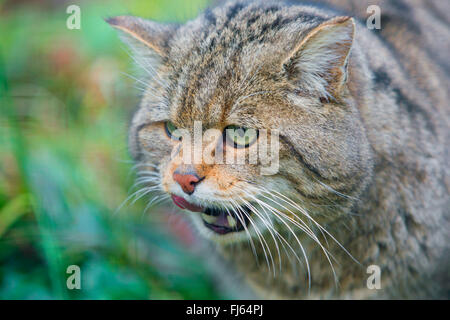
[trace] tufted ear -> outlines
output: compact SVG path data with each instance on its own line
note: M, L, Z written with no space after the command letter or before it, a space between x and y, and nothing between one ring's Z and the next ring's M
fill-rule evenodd
M349 56L353 42L355 30L355 24L353 18L347 17L336 17L321 24L309 32L305 38L290 52L288 56L283 62L284 68L288 75L289 79L293 80L300 89L309 93L317 95L324 98L337 98L341 93L342 88L347 79L347 67Z
M129 46L135 54L136 58L145 63L144 66L149 63L152 66L163 61L167 58L169 50L169 41L173 35L177 27L176 25L170 24L162 24L137 17L131 16L119 16L106 19L106 22L122 32L122 38ZM148 60L150 61L142 61L142 59Z

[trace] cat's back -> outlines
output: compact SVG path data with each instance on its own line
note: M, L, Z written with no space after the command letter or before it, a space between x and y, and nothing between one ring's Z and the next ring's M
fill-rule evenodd
M375 35L389 52L390 56L400 68L405 78L409 81L411 87L422 91L429 100L414 101L419 104L423 104L423 108L429 112L437 115L436 122L445 121L440 135L444 135L448 132L447 127L450 114L450 108L448 108L450 72L450 59L447 58L450 51L450 2L438 0L347 0L311 0L312 4L329 6L343 13L359 18L362 27L364 27L368 18L379 12L380 16L380 29L360 30L363 45L371 46L367 54L368 61L384 58L382 50L370 45L373 39L370 35ZM383 71L380 81L388 82L390 74L396 69Z
M355 96L364 96L359 102L359 107L375 157L375 181L368 190L361 206L355 209L367 213L368 218L361 222L361 230L367 230L368 226L378 224L376 220L383 221L382 225L397 231L393 233L381 231L378 241L388 240L394 243L408 243L384 254L391 259L409 266L429 282L417 284L423 291L426 286L430 289L429 296L441 297L448 293L448 284L450 211L450 156L449 152L450 138L450 109L449 104L450 62L447 55L450 50L450 2L437 0L424 1L420 0L318 0L309 2L319 7L335 9L336 14L353 16L359 20L356 28L354 54L360 56L367 63L351 66L354 75L361 74L354 89ZM380 9L381 29L369 29L366 24L367 18L376 11L370 5L376 5ZM410 288L416 277L413 272L400 271L407 275ZM410 292L397 295L415 296ZM359 73L363 66L367 67L366 72ZM401 255L413 257L401 259ZM398 232L402 228L408 232ZM393 270L401 267L391 266Z
M398 228L402 219L414 223L404 223L406 233L386 234L385 239L395 239L395 243L416 243L420 249L405 246L392 253L392 258L400 261L399 255L410 254L415 257L408 264L427 274L423 279L429 279L428 284L421 283L420 288L430 287L429 296L442 297L448 289L449 244L450 210L450 178L449 131L450 115L449 100L450 62L447 55L450 50L450 2L437 0L398 0L394 1L380 0L327 0L315 2L325 3L356 17L361 20L355 37L366 59L372 79L373 100L360 108L367 127L369 136L376 154L376 179L366 198L366 204L360 208L364 211L377 213L381 207L386 210L382 217L392 229ZM380 10L382 28L369 30L366 25L366 19L374 12L370 5L377 5ZM411 273L409 281L415 276Z

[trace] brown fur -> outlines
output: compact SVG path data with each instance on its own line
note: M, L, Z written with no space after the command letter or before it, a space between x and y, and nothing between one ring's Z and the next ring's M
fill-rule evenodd
M203 14L184 25L161 25L132 17L111 18L108 22L127 34L139 63L154 76L144 82L148 85L130 128L130 150L138 162L157 165L162 189L169 194L179 192L174 186L173 173L182 163L182 148L165 135L162 123L170 119L176 126L193 132L193 121L201 121L204 128L222 129L231 124L260 129L278 129L280 133L280 171L274 176L261 176L257 165L202 164L194 166L199 175L205 178L198 193L183 196L190 202L204 205L246 196L239 190L259 185L280 192L293 199L337 240L313 227L317 237L334 257L333 263L339 282L336 286L330 266L321 248L298 228L295 232L306 251L311 271L312 283L309 291L305 269L286 254L278 261L274 241L265 235L276 265L281 262L282 272L273 276L264 260L263 246L257 246L258 256L256 260L248 242L222 241L219 249L260 297L271 298L372 298L449 297L449 235L449 110L448 103L450 34L448 13L450 7L439 1L349 1L328 0L331 7L294 5L289 6L279 2L228 2ZM382 30L369 31L364 24L368 4L378 4L382 10ZM382 290L369 290L366 286L368 265L380 265ZM314 46L319 40L325 43L318 50L326 56L317 74L310 73L320 59ZM288 240L301 257L301 249L291 235ZM280 224L278 231L286 236L290 233ZM179 153L170 155L175 146ZM295 219L293 212L284 212ZM308 60L308 51L314 59Z

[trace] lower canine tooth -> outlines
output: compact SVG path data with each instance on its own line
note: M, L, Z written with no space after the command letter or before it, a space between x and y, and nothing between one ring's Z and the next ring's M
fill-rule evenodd
M229 226L232 228L236 226L236 221L232 216L228 215L227 218Z
M210 224L214 224L212 223L216 222L217 218L218 217L212 216L205 214L202 213L202 219L206 222Z

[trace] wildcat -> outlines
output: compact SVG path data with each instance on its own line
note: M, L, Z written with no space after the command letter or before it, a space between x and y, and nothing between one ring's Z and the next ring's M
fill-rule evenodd
M217 245L217 250L260 298L449 298L449 107L448 103L450 35L449 20L450 4L444 1L390 1L330 0L292 3L265 1L229 1L210 9L183 25L158 23L133 16L117 16L106 21L119 31L133 50L135 60L148 76L138 82L144 86L141 103L133 118L129 132L130 149L139 170L139 181L147 191L157 191L183 209L200 233ZM215 147L212 152L235 156L258 148L262 129L271 136L278 132L278 171L271 175L261 174L261 163L191 163L185 159L204 150L188 151L187 135L195 135L195 122L201 122L200 134L211 128L219 132L209 140ZM368 30L365 21L367 7L374 4L381 8L381 29ZM235 134L230 138L226 129L233 129Z

